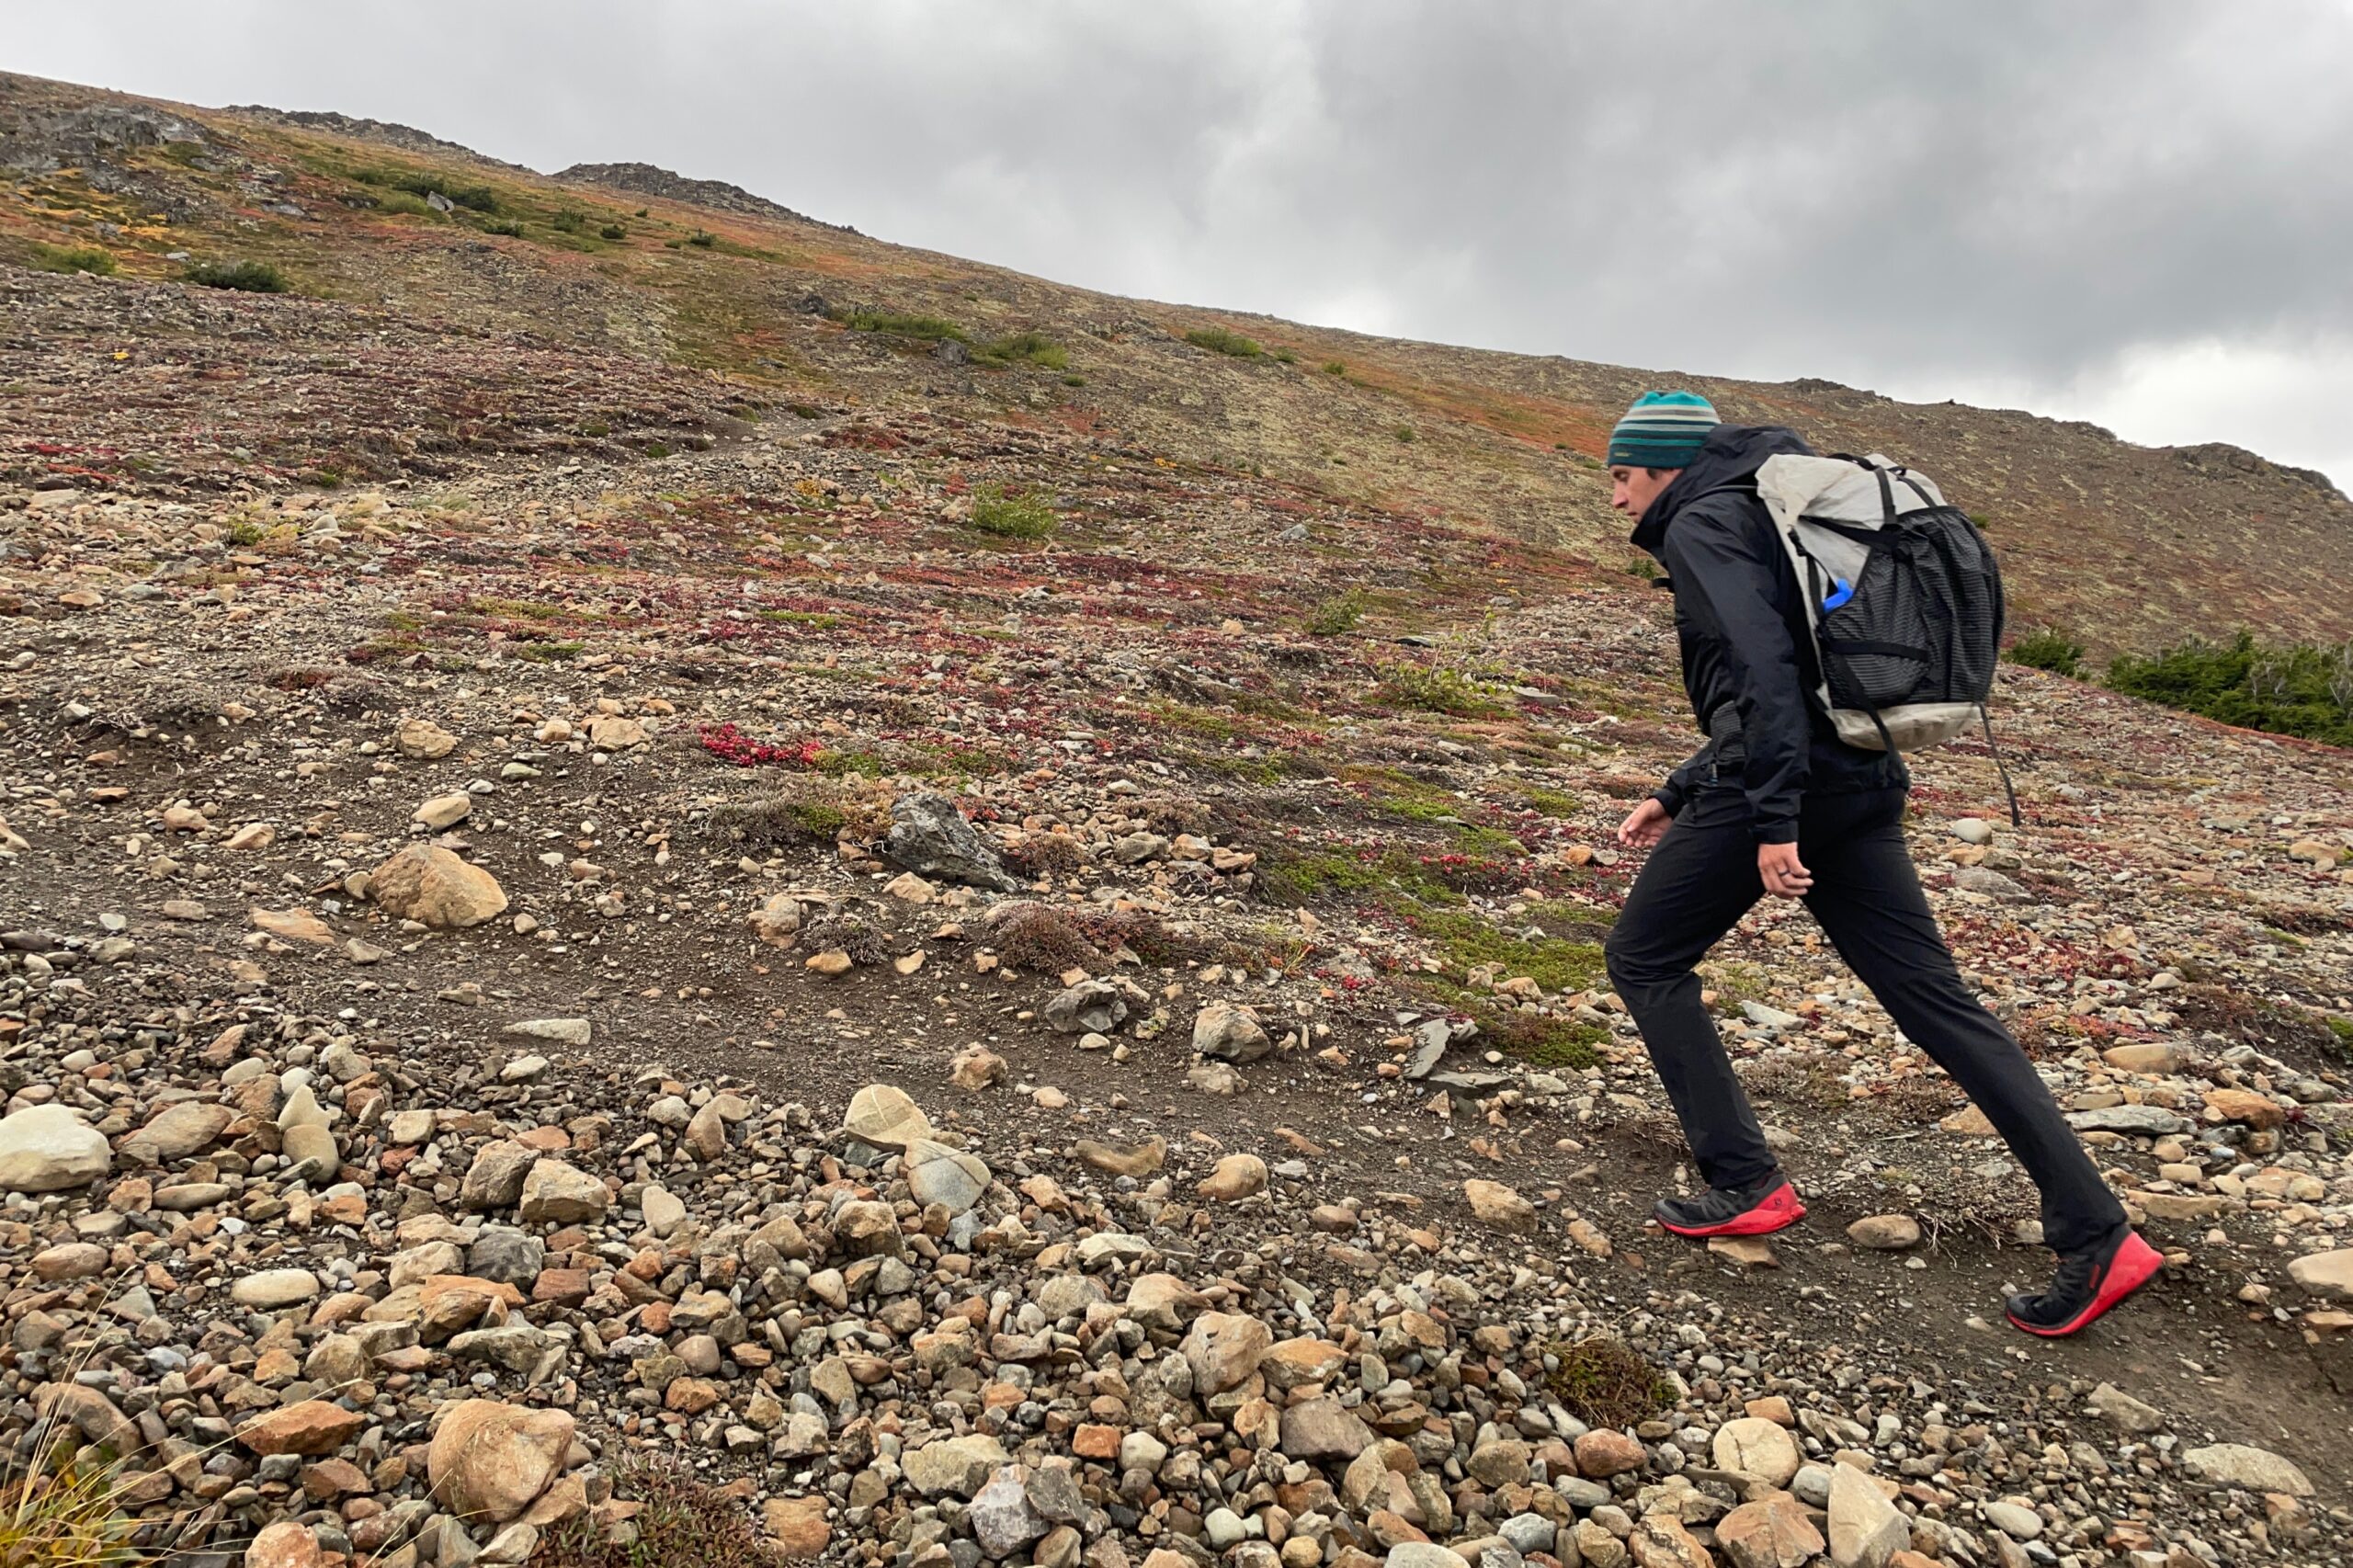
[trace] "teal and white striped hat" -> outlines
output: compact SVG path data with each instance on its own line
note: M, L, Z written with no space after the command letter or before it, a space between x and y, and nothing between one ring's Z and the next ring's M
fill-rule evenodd
M1687 391L1648 392L1638 397L1612 431L1606 460L1610 466L1636 466L1654 468L1682 468L1689 465L1711 432L1722 422L1708 399Z

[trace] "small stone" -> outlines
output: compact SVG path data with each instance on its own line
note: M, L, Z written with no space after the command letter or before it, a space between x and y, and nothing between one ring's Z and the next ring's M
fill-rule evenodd
M950 1081L959 1088L976 1093L1002 1082L1009 1071L1008 1064L1004 1058L982 1046L974 1045L959 1051L950 1062Z
M468 1519L501 1525L523 1513L560 1474L574 1438L575 1420L569 1413L556 1409L518 1407L490 1399L468 1399L443 1407L427 1452L426 1468L433 1496L444 1508Z
M683 1201L660 1186L647 1186L641 1194L641 1210L648 1230L657 1238L666 1238L687 1220L688 1209Z
M1537 1216L1533 1206L1510 1187L1495 1181L1474 1178L1464 1181L1463 1189L1475 1218L1502 1230L1530 1234L1537 1229Z
M1192 1048L1202 1056L1245 1064L1271 1054L1273 1043L1255 1013L1249 1009L1220 999L1205 1006L1197 1016L1192 1033Z
M893 1085L879 1084L864 1086L852 1096L843 1120L842 1131L856 1140L884 1149L896 1149L934 1137L934 1129L909 1096Z
M304 910L272 910L255 908L249 911L249 917L256 927L283 940L318 947L332 947L336 939L334 930L315 915Z
M1236 1153L1221 1159L1211 1176L1197 1185L1196 1190L1202 1196L1217 1201L1233 1202L1255 1195L1265 1188L1267 1179L1267 1170L1264 1161L1255 1154Z
M1796 1499L1785 1492L1775 1491L1756 1500L1737 1506L1714 1524L1716 1547L1733 1568L1799 1568L1824 1551L1827 1543Z
M1893 1213L1870 1216L1854 1221L1847 1229L1847 1239L1857 1246L1870 1250L1899 1251L1916 1245L1922 1238L1922 1230L1917 1221L1908 1214Z
M1266 1324L1256 1316L1210 1312L1199 1317L1179 1347L1193 1373L1197 1392L1212 1394L1235 1386L1249 1377L1271 1345L1273 1335Z
M429 720L413 717L402 722L394 733L395 747L403 756L420 760L438 760L449 755L457 746L457 738Z
M346 1409L324 1400L308 1400L265 1414L237 1429L236 1441L256 1454L316 1456L330 1453L356 1437L368 1424L366 1413Z
M290 1267L265 1271L243 1277L231 1287L231 1298L240 1304L262 1310L278 1310L314 1299L322 1290L316 1278L309 1269Z
M1577 1437L1572 1446L1580 1476L1603 1481L1618 1474L1640 1469L1648 1460L1647 1451L1640 1442L1618 1430L1598 1427Z
M938 1439L904 1454L900 1466L907 1483L926 1498L949 1494L969 1499L1007 1461L1006 1452L996 1438L984 1434Z
M1756 1476L1776 1488L1787 1486L1803 1462L1796 1443L1785 1427L1768 1420L1745 1416L1723 1424L1712 1442L1712 1453L1717 1468Z
M2138 1435L2144 1435L2159 1431L2166 1423L2159 1411L2109 1383L2101 1382L2086 1400L2086 1407L2125 1431Z
M1981 1510L1987 1522L2015 1540L2022 1542L2039 1538L2044 1528L2042 1519L2033 1507L2004 1499L1982 1505Z
M433 832L439 832L466 818L472 811L472 798L467 791L457 790L429 798L419 805L412 820Z
M521 1186L519 1215L527 1222L570 1223L602 1219L609 1204L609 1195L603 1182L556 1159L540 1158L530 1167Z
M593 1026L589 1019L578 1017L547 1017L520 1020L506 1026L502 1032L510 1037L524 1038L584 1048L591 1043ZM540 1071L544 1071L545 1064L542 1061Z
M975 1155L925 1138L908 1144L904 1157L906 1177L911 1194L919 1205L942 1204L952 1216L964 1213L980 1201L993 1178L988 1166Z

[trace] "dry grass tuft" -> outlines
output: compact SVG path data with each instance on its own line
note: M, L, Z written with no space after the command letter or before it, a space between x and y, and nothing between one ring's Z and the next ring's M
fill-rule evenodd
M1593 1427L1620 1428L1634 1426L1665 1408L1674 1400L1669 1383L1647 1359L1621 1341L1610 1336L1593 1336L1574 1342L1559 1341L1543 1346L1550 1367L1545 1377L1548 1389L1571 1414Z
M614 1477L616 1497L641 1505L634 1517L606 1532L587 1517L575 1517L548 1532L532 1560L536 1568L733 1568L780 1563L782 1554L760 1533L742 1505L669 1461L647 1458L624 1460Z

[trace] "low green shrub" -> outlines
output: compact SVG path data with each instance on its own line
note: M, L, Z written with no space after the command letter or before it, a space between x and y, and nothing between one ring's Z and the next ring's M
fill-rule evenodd
M1030 540L1045 539L1054 532L1058 522L1053 512L1043 501L1029 494L1007 494L1001 488L975 498L970 523L976 529L1000 537Z
M961 342L970 342L968 333L954 323L928 315L872 311L853 311L839 319L852 330L929 340L952 339Z
M1367 607L1367 597L1362 587L1352 587L1318 602L1311 612L1306 628L1311 634L1318 636L1336 636L1354 629L1361 619Z
M2012 663L2071 677L2078 677L2082 675L2081 663L2086 651L2083 643L2056 628L2044 628L2027 634L2013 643L2006 655Z
M393 183L396 188L422 197L438 194L455 205L483 213L494 213L499 210L498 198L491 188L483 185L461 186L450 184L447 176L434 173L417 173L399 176Z
M598 232L599 238L615 243L628 238L628 232L620 223L609 223L603 226Z
M1026 362L1046 369L1062 370L1068 368L1067 352L1052 339L1037 331L1027 331L992 342L977 351L983 358L1007 363L1017 361Z
M273 264L246 260L233 263L223 262L203 263L190 267L187 275L188 281L203 286L234 290L275 293L288 291L290 286L282 273Z
M2217 642L2193 637L2148 657L2120 656L2110 665L2106 683L2112 690L2192 711L2227 723L2343 745L2353 745L2353 641L2333 647L2258 645L2251 631L2242 631L2228 642Z
M1227 356L1243 358L1258 358L1266 352L1257 342L1247 336L1222 327L1210 326L1193 329L1185 334L1185 341L1192 346Z
M116 272L118 265L114 256L104 249L94 246L56 246L43 244L34 246L33 267L41 270L62 273L87 273L108 277Z

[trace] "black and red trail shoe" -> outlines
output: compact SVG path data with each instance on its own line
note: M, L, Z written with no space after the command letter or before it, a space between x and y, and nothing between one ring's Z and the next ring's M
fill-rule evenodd
M1705 1239L1722 1236L1759 1236L1778 1232L1803 1218L1807 1211L1784 1175L1775 1172L1754 1185L1740 1188L1710 1188L1693 1198L1663 1199L1654 1205L1654 1217L1666 1231L1689 1239Z
M2075 1334L2131 1295L2164 1268L2164 1256L2128 1227L2099 1245L2060 1258L2050 1288L2040 1294L2019 1293L2007 1298L2005 1314L2016 1328L2042 1337L2063 1337Z

